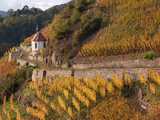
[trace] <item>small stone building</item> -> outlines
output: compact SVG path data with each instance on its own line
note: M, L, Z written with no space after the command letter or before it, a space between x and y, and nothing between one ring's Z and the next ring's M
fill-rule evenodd
M43 36L41 32L38 31L35 35L32 40L32 55L34 56L38 55L41 49L46 48L47 44L47 39Z

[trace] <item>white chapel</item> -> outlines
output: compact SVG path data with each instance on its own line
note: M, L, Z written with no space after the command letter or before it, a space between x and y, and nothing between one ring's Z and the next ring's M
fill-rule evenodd
M32 45L32 52L33 56L38 55L41 49L46 48L47 42L46 38L44 37L40 31L37 31L37 32L34 36L31 42L33 43L31 43Z

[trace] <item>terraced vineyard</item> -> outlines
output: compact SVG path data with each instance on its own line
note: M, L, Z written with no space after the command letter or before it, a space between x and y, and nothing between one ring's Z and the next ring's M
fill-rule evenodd
M160 51L158 46L160 46L159 36L160 36L159 34L152 38L144 38L144 36L141 38L134 38L134 37L130 39L122 41L117 42L113 42L107 41L107 38L103 40L102 41L102 37L96 38L97 40L89 42L82 47L79 53L79 56L83 57L96 56L106 56L115 55L126 54L133 53L137 52L142 53L146 51L150 51L152 50L158 52ZM96 41L98 40L99 42Z
M143 75L139 76L138 81L133 80L132 76L128 74L124 74L123 80L118 78L117 74L113 74L112 80L105 80L99 76L93 79L78 79L70 77L57 77L53 79L55 80L50 81L46 80L40 81L36 80L31 82L26 89L32 93L27 95L31 98L34 92L35 98L31 105L27 105L25 112L34 119L46 120L57 119L63 120L68 119L93 119L98 118L95 116L100 116L101 120L103 116L97 114L103 114L98 112L102 106L96 110L94 108L103 103L108 106L116 102L120 104L120 109L128 109L133 115L133 120L138 120L142 119L147 120L146 115L149 119L154 118L156 113L150 110L150 114L145 114L145 116L140 112L136 109L135 104L133 109L129 105L134 103L128 103L130 98L133 99L137 89L148 90L147 94L151 94L158 97L159 96L160 76L156 71L150 70L148 74L148 78L145 78ZM22 120L19 108L14 109L13 96L11 96L10 101L10 109L8 113L5 108L6 102L6 98L4 98L3 107L1 115L2 120L6 117L8 118L12 117L11 111L15 111L18 120ZM126 120L131 114L127 112L123 111L114 116L116 120L121 114L128 115L124 116L124 120ZM113 116L110 114L114 114L117 108L113 108L111 113L108 113L106 117L107 119L111 119ZM93 111L98 115L94 115ZM114 104L113 107L117 107ZM112 108L106 108L108 110ZM25 94L24 89L24 97Z
M160 12L159 1L157 0L140 0L142 1L136 0L99 0L100 4L102 2L106 7L109 11L110 21L109 25L103 29L100 30L95 37L85 44L82 47L79 53L79 55L84 57L87 56L102 56L115 55L133 53L138 52L142 52L150 50L157 51L159 52L159 34Z

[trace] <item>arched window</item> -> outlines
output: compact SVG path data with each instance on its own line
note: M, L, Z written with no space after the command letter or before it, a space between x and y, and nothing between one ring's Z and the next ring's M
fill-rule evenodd
M35 48L37 48L37 43L35 43Z
M45 69L43 72L43 79L45 79L47 75L47 71Z
M29 63L27 61L26 66L29 66Z
M46 48L46 43L44 41L44 48Z

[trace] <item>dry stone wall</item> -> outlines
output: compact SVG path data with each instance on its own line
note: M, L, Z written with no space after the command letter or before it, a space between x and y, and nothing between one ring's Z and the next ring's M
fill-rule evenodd
M67 77L72 76L72 71L70 70L54 69L52 70L39 69L35 69L32 74L32 80L41 80L46 78L51 79L52 79L56 76L62 76Z
M33 71L32 80L41 80L45 78L50 79L55 77L56 76L62 76L67 77L74 76L76 78L94 78L99 75L100 77L101 75L104 79L108 80L106 79L111 79L111 78L113 74L117 74L121 80L123 77L124 73L128 73L129 74L135 79L137 79L139 75L144 75L146 78L149 70L149 68L136 68L126 69L128 68L122 69L123 68L117 69L111 69L103 68L101 69L94 69L78 70L73 70L75 71L69 70L59 70L61 69L57 70L58 69L52 70L47 70L37 69ZM154 70L158 71L160 74L160 68L155 68Z
M114 61L106 62L90 64L74 64L73 67L75 69L79 69L94 68L151 68L160 67L160 58L158 58L154 60L147 60L143 59L139 60L140 59L134 60L118 61Z
M105 79L109 79L111 78L113 74L117 74L121 79L123 77L124 73L127 73L133 76L136 80L138 76L142 74L146 77L149 69L154 69L158 71L160 74L160 58L158 58L154 60L133 60L108 62L93 64L73 64L72 68L73 66L74 71L69 69L63 70L65 69L60 69L44 70L38 69L40 70L34 70L32 78L33 78L33 80L39 79L41 80L45 77L50 78L57 76L73 76L76 78L94 78L98 75L102 76ZM44 76L44 72L46 72L46 75Z

